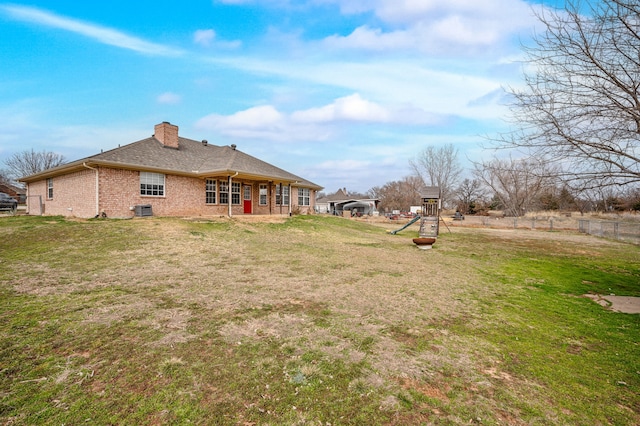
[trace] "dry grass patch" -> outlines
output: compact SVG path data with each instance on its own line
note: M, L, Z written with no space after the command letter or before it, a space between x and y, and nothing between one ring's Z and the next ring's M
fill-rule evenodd
M546 390L563 393L538 372L535 333L559 334L551 325L532 323L526 311L540 308L543 317L551 315L545 305L531 303L547 296L554 282L537 253L553 253L561 260L593 252L605 259L622 246L582 235L456 228L444 233L430 252L415 249L410 228L399 235L386 234L385 225L322 217L277 217L264 221L254 218L213 218L76 221L24 219L0 235L11 239L12 260L0 276L0 290L5 297L1 317L3 381L0 421L80 424L86 420L76 405L90 408L92 423L169 424L215 421L220 424L466 424L479 418L490 423L551 423L580 419L579 411L565 400L547 407ZM562 356L587 356L600 349L583 335L572 336ZM560 303L575 303L584 318L598 322L582 299L561 296ZM602 286L600 276L579 277L578 285ZM637 273L621 265L606 266L611 274ZM23 382L44 377L43 382ZM551 349L547 356L560 357Z

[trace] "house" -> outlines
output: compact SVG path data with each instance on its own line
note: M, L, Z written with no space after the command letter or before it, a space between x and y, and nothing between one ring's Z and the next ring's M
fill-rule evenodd
M26 192L24 189L6 182L0 182L0 191L7 194L17 200L19 204L24 204L26 200Z
M98 216L120 218L154 215L164 216L253 215L304 213L314 210L316 194L323 187L242 152L235 145L220 146L181 137L178 133L178 126L164 122L155 126L155 133L151 137L28 176L21 179L27 186L27 213L32 214L61 215L89 218Z
M344 211L348 211L350 215L355 211L360 214L372 215L373 214L378 214L377 207L379 203L378 199L369 198L360 194L349 194L345 188L341 188L333 194L317 199L316 204L316 210L320 213L330 213L336 215L342 216Z

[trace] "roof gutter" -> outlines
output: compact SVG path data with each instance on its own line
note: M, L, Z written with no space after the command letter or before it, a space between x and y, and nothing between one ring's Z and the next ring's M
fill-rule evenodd
M129 170L141 171L141 170L159 173L170 174L191 177L205 178L219 176L230 173L237 177L241 172L235 170L226 169L214 170L193 170L189 171L179 170L175 170L164 167L155 167L136 164L115 162L89 158L88 161L79 160L69 163L31 175L20 178L19 181L26 183L32 182L55 176L84 168L88 168L87 163L97 166L101 166L109 168L119 168ZM312 182L306 182L302 181L296 176L289 177L259 174L248 172L242 172L244 178L255 180L264 180L280 182L287 184L292 184L316 190L322 190L322 187Z
M232 192L231 194L232 188L232 179L238 175L239 173L237 170L234 175L229 175L228 180L228 216L232 218Z
M83 162L82 165L84 167L95 171L95 204L96 216L100 215L99 214L99 170L100 169L89 166L86 162Z

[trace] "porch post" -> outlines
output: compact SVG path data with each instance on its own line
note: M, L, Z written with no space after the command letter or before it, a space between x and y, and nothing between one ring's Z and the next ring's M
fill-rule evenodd
M228 180L228 216L231 217L232 217L232 179L231 175L229 175Z
M272 191L272 183L273 182L269 181L267 187L267 200L269 207L269 213L271 216L272 212Z

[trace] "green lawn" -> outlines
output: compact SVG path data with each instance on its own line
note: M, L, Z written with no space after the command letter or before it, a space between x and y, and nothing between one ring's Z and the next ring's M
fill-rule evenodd
M412 243L415 227L393 236L384 231L396 227L322 216L300 216L266 222L223 219L68 220L58 217L4 216L0 220L0 425L160 424L305 425L509 424L640 425L640 315L612 312L581 296L588 293L640 296L640 246L560 232L463 229L444 229L432 250L418 250Z

